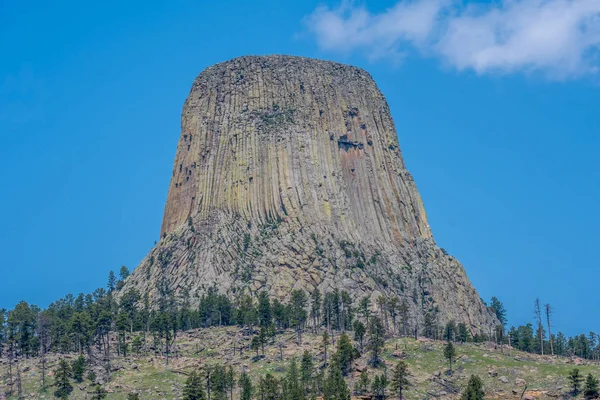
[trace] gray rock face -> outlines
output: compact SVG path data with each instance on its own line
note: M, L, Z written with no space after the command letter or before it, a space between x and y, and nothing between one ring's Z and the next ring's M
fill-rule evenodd
M437 247L432 237L422 202L411 175L405 168L393 122L385 99L368 73L358 68L330 62L289 56L243 57L210 67L197 76L183 109L181 133L161 231L162 239L126 282L125 289L133 287L157 297L159 286L178 292L189 289L193 299L213 284L221 291L234 296L245 292L253 294L264 289L281 298L287 297L292 289L331 291L336 288L350 292L355 299L368 294L374 300L380 295L395 297L409 306L409 326L422 326L425 313L436 314L438 324L451 320L468 323L474 333L497 322L482 303L460 263Z

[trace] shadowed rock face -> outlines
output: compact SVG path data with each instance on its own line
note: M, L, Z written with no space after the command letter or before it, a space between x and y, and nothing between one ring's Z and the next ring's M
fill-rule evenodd
M232 295L265 289L284 299L293 289L348 290L355 298L369 294L374 300L380 295L397 296L409 306L411 326L422 325L425 313L436 314L439 324L452 319L469 323L473 330L496 323L466 276L463 267L434 244L420 196L402 158L394 125L385 99L368 73L355 67L324 61L288 56L240 57L208 68L196 78L183 108L182 127L161 232L162 239L128 281L126 286L148 291L154 296L189 289L192 295L203 293L211 284Z

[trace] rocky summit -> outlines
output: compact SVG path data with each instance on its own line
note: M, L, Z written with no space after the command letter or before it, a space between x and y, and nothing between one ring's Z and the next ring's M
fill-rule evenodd
M290 56L245 56L206 68L195 80L182 110L181 131L161 231L161 240L127 280L123 290L134 287L155 301L167 293L188 296L192 304L197 304L200 295L213 286L232 297L265 291L284 300L295 288L311 292L317 287L323 294L337 289L348 291L355 300L368 295L374 308L380 296L397 297L408 309L410 331L422 329L427 315L440 325L451 320L467 323L472 332L488 331L498 322L481 300L460 263L435 244L415 182L405 166L399 146L396 130L386 100L369 74L362 69L333 62Z

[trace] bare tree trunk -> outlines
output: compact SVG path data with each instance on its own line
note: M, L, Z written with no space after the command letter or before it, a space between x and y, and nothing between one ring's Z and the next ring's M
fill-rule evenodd
M8 378L10 390L11 395L12 395L13 389L13 376L12 372L13 358L13 352L11 348L9 351L9 365L8 363L9 369L9 374Z
M280 341L279 343L280 359L280 361L283 361L282 343Z
M551 331L551 318L552 310L550 304L545 304L545 311L547 323L548 330L549 344L550 342L551 355L554 356L553 341Z
M22 385L20 369L18 362L18 359L16 365L15 363L16 371L16 379L17 389L18 399L22 399L23 398L22 389Z
M45 382L46 374L46 353L44 343L44 337L42 337L40 341L41 363L42 386L42 391L46 391L46 380Z
M540 339L540 345L541 355L544 355L543 329L542 318L541 303L539 298L535 298L537 299L534 302L534 312L536 316L538 323L538 327Z

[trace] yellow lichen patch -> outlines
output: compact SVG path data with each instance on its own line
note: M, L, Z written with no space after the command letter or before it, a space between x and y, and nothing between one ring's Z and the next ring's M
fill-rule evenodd
M329 217L331 217L331 207L329 202L328 201L324 201L323 205L325 214Z

